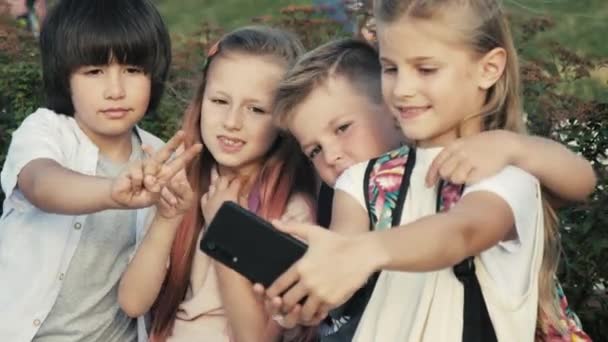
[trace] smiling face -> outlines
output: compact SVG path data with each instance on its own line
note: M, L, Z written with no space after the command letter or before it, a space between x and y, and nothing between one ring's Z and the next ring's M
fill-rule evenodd
M72 73L69 80L72 101L75 109L74 117L80 127L91 140L99 145L107 141L112 141L118 138L130 137L132 128L144 115L149 105L150 97L151 81L149 75L145 74L141 67L124 65L113 62L107 65L95 66L82 66Z
M227 171L243 174L249 174L259 167L267 153L278 136L278 129L274 126L271 114L273 97L279 82L285 71L285 65L275 58L268 56L259 56L236 52L219 54L210 65L207 75L207 80L201 107L201 134L204 145L217 161L220 172Z
M398 146L402 139L402 135L396 127L393 119L385 106L381 104L374 103L370 97L350 85L349 81L345 78L340 76L330 76L324 83L317 86L311 92L292 112L288 127L289 131L293 134L300 144L304 152L312 162L323 181L333 186L336 180L343 171L354 164L373 158Z
M480 59L471 52L469 47L453 38L453 30L443 22L431 19L417 19L406 16L389 23L380 22L377 30L382 68L382 86L383 96L391 111L398 120L403 132L407 138L416 141L419 146L442 146L457 138L463 129L478 131L482 128L480 118L467 122L467 129L461 126L466 119L479 114L485 100L487 87L482 87L480 75Z

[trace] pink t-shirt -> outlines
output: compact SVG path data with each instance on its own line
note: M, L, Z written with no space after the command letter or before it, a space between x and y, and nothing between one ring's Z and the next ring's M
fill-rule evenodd
M185 299L179 306L173 330L173 335L169 337L167 341L174 342L185 341L183 342L200 341L227 342L231 340L230 331L225 311L222 305L218 286L218 282L212 259L197 249L193 261L190 282ZM294 195L289 201L283 219L304 222L314 222L312 203L302 195ZM202 236L201 232L199 243Z

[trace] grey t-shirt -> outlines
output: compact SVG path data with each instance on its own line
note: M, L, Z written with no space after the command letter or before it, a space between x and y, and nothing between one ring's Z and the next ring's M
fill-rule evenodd
M89 215L81 229L83 229L79 243L63 280L63 284L53 308L43 323L33 341L38 342L100 341L107 342L128 342L137 340L137 327L136 320L129 317L122 311L118 303L118 286L120 278L129 261L129 257L134 250L136 238L136 212L132 210L107 210ZM127 164L116 163L101 155L97 164L97 176L116 177ZM129 161L143 159L143 153L139 139L133 134L132 152Z

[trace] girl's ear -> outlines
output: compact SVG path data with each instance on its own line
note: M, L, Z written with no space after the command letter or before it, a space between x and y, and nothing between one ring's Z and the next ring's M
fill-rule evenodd
M497 47L485 54L479 61L479 73L478 84L481 89L487 90L493 86L500 78L504 72L507 60L507 54L505 48Z

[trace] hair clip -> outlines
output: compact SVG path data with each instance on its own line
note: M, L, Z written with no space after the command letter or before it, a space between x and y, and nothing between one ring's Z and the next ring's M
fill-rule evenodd
M219 40L212 45L208 51L207 56L208 57L212 57L217 54L217 53L219 49Z

